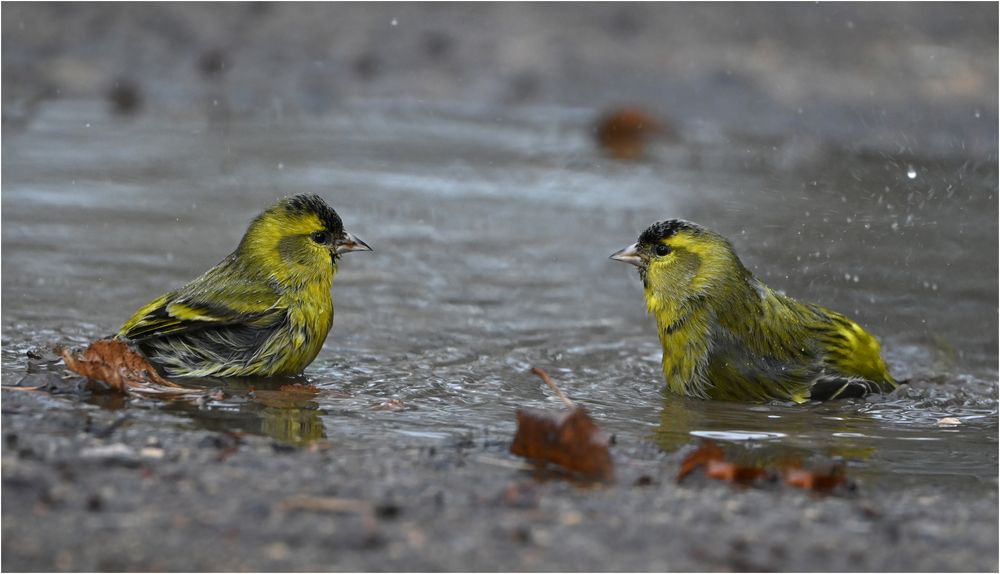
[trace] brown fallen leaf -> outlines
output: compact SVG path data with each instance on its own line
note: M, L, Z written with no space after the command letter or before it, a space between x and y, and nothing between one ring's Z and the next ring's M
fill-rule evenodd
M738 483L749 483L768 476L769 472L764 468L752 466L743 466L725 460L725 455L721 448L712 440L704 440L700 446L683 460L675 480L678 482L698 468L704 467L706 475L714 479Z
M557 413L535 409L518 409L516 413L518 426L511 448L511 453L527 458L554 464L575 473L608 481L613 477L614 464L609 449L610 438L593 421L583 407L573 406ZM533 369L545 382L555 389L554 384L541 369ZM572 404L561 392L556 391L565 402Z
M682 461L676 479L677 483L698 468L705 468L705 474L711 478L736 483L747 484L758 480L776 476L777 470L756 466L744 466L725 460L725 453L712 440L703 440L701 445ZM835 466L827 473L805 470L801 468L801 461L797 459L787 459L778 465L786 484L800 488L816 491L830 491L838 486L847 484L843 464Z
M795 467L790 467L784 470L784 480L786 484L807 490L820 491L829 491L839 486L848 484L846 478L843 465L836 465L829 472L825 473L815 472Z
M159 396L164 398L205 393L203 389L190 388L172 382L160 376L153 366L137 351L124 341L113 339L103 339L92 342L82 353L63 348L61 353L67 368L82 376L105 383L121 393Z
M706 466L711 461L723 461L725 456L722 450L718 447L714 441L708 440L704 440L700 446L683 460L681 464L675 480L679 482L685 477L699 467Z
M722 480L729 482L745 483L749 483L764 477L768 476L768 471L764 468L745 466L741 466L731 462L716 460L709 460L706 469L706 474L713 479Z
M624 106L617 108L611 109L598 120L595 132L595 136L598 143L606 153L615 159L622 160L637 160L644 154L646 145L651 136L656 135L672 136L673 132L669 129L667 125L642 108L631 106Z

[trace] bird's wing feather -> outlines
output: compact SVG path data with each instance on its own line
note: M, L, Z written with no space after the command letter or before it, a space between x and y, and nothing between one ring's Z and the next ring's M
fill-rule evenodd
M211 327L242 325L252 326L273 324L277 316L285 313L279 293L267 282L249 282L233 284L232 282L213 281L206 275L180 290L169 293L153 301L138 311L120 330L119 336L138 341L169 335L188 333Z

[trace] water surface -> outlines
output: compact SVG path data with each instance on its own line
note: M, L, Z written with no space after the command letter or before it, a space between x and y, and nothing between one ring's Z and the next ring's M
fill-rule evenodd
M484 432L510 437L517 406L557 406L547 390L527 370L540 365L622 442L652 441L670 452L703 436L750 448L845 459L856 477L888 487L920 481L997 488L997 175L994 168L962 157L932 160L886 152L838 150L793 135L772 141L746 140L709 131L684 134L684 143L660 143L643 162L621 163L602 158L589 138L593 110L545 107L506 110L393 101L357 102L320 120L205 119L205 114L147 115L130 122L110 118L97 102L71 101L51 105L22 132L5 128L3 144L3 373L7 385L26 370L25 350L55 342L80 343L113 333L141 304L201 273L233 250L250 219L279 196L318 192L339 211L348 229L370 243L377 252L345 255L333 289L336 316L332 333L306 376L321 393L290 399L258 385L259 400L239 399L248 387L233 383L237 397L187 409L135 400L128 408L175 411L187 426L242 429L298 444L326 438L340 448L364 448L373 441L443 441ZM663 395L654 323L646 314L635 269L606 259L651 223L670 216L695 220L730 237L746 265L773 288L850 314L880 338L893 374L914 384L886 397L801 406L712 403ZM401 402L402 410L373 409L391 399ZM947 416L960 424L939 426Z

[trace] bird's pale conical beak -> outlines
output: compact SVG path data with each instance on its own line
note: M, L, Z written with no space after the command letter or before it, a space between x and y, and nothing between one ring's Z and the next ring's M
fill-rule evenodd
M639 252L639 246L637 242L612 254L609 258L615 260L625 262L633 265L637 267L643 267L644 264Z
M338 239L335 245L335 252L338 254L354 251L374 251L369 245L359 238L345 231L342 237Z

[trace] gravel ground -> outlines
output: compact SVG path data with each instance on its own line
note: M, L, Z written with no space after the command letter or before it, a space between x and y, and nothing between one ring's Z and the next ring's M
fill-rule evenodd
M611 485L584 484L532 469L507 453L510 437L484 433L447 444L408 441L355 444L346 436L298 449L260 437L187 429L184 418L160 412L117 412L41 393L5 391L3 398L3 571L82 570L207 570L493 570L924 571L997 571L997 489L955 493L932 485L886 490L860 484L836 495L819 495L773 484L743 489L694 475L679 485L673 480L682 452L668 456L650 443L616 444L617 477Z

